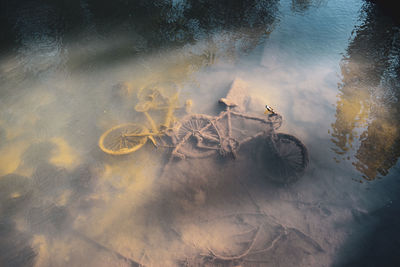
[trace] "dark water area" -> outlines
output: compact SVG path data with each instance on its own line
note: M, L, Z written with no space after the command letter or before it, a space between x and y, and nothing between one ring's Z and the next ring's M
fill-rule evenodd
M224 31L236 31L240 29L247 29L237 34L237 38L242 38L248 44L243 44L243 49L250 49L256 45L259 38L269 31L277 12L277 1L151 1L137 1L119 1L115 2L97 1L4 1L2 11L3 47L12 49L16 46L24 46L36 41L57 42L61 51L65 44L73 44L72 47L80 50L84 55L85 60L75 67L87 67L116 62L162 48L166 49L180 47L206 38L217 32ZM99 51L89 48L91 38L95 38L95 42L103 42L111 38L116 38L113 48L105 47Z
M399 266L399 211L400 103L400 23L392 1L268 0L216 1L201 0L113 1L80 0L64 1L18 1L0 0L0 266ZM218 125L208 131L208 143L199 139L197 130L190 141L208 145L202 148L184 145L174 153L170 143L187 127L197 127L211 116L215 118L227 108L217 101L224 97L238 105L242 96L246 99L246 109L233 108L250 116L265 119L264 108L267 103L283 118L278 134L280 143L266 139L265 135L255 136L260 123L232 119L233 132ZM122 155L113 155L101 146L101 136L119 125L128 123L138 125L155 136L140 139L137 151ZM281 179L291 171L280 171L285 164L274 156L274 144L285 150L296 144L298 153L307 158L307 168L295 179ZM176 105L176 109L158 109L152 104L165 105L166 101ZM229 88L239 88L237 96L229 96ZM229 137L215 144L220 132Z

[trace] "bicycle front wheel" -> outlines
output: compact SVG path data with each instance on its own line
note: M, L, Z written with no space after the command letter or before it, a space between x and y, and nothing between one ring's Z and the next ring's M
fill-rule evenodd
M118 125L108 130L100 137L99 142L99 146L101 150L108 154L115 155L122 155L131 153L141 148L146 142L148 137L144 134L149 131L143 126L139 124L131 123L124 124Z
M291 183L297 181L301 177L302 177L307 167L309 162L307 149L303 143L300 140L293 136L288 134L278 133L274 142L275 152L270 160L271 160L270 164L271 168L269 171L269 175L272 180L279 183Z

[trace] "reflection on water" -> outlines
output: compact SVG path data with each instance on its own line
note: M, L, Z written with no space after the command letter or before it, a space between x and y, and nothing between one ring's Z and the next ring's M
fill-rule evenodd
M292 0L291 10L294 12L303 13L310 9L310 7L317 7L323 3L323 0Z
M369 179L391 171L399 155L398 54L398 30L372 6L364 5L365 16L349 45L347 39L357 20L361 1L189 1L105 1L84 0L76 1L42 1L38 4L29 1L1 4L0 14L5 40L1 42L0 81L0 266L139 266L139 262L147 266L229 266L241 264L245 266L306 266L331 265L352 229L364 229L365 214L390 200L379 185L365 193L366 188L348 178L355 175L354 167L332 163L330 151L332 137L336 153L353 161L356 168ZM134 153L117 157L105 154L98 147L98 139L104 131L120 123L145 121L144 115L135 111L138 90L156 82L174 82L180 90L180 105L187 99L193 99L193 112L215 115L218 111L217 100L225 96L232 81L237 75L250 84L250 107L254 113L262 113L265 104L272 105L285 119L281 131L298 136L307 145L310 155L310 169L296 184L280 186L267 181L268 164L259 164L260 142L255 142L244 148L236 161L212 158L174 162L171 169L165 173L167 149L154 147L150 142ZM341 82L334 74L339 71L340 54L348 47L348 55L341 63ZM332 134L326 134L333 119ZM336 99L338 81L340 94Z
M383 16L380 9L376 5L366 4L364 8L364 22L355 30L353 39L350 43L347 51L348 55L343 60L341 65L342 81L339 88L340 92L339 99L337 103L336 121L332 126L332 141L337 147L333 149L342 159L351 158L356 169L360 171L365 179L372 180L379 175L384 176L388 174L389 169L395 165L400 154L399 114L400 110L399 93L400 48L399 43L400 34L399 29L391 18ZM354 152L354 161L352 157Z
M20 47L20 63L30 69L35 58L45 66L56 60L61 61L64 54L69 55L66 59L73 68L80 67L84 68L120 62L134 56L141 55L147 51L153 51L161 47L165 49L179 47L201 41L199 45L209 42L218 43L214 48L233 55L238 51L249 51L257 45L272 30L277 12L277 0L268 0L258 1L251 0L243 1L159 1L151 2L142 0L133 2L127 1L119 1L112 4L106 1L74 1L66 7L63 1L47 1L43 3L21 2L6 5L1 14L5 17L4 32L5 39L4 45L12 42ZM72 41L76 42L67 48L64 44ZM212 56L212 53L205 52L205 56ZM8 30L15 27L15 32ZM36 65L35 71L39 71Z

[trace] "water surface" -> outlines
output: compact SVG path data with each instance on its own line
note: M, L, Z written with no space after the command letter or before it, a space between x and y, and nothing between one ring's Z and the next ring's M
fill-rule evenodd
M110 3L86 0L69 4L42 2L6 3L0 14L1 20L5 22L0 62L0 214L0 266L130 266L138 262L146 266L197 266L202 256L218 251L225 255L239 254L246 246L232 246L232 234L257 233L264 238L265 244L255 244L265 250L258 262L242 262L242 266L321 266L362 264L365 257L374 262L391 262L385 249L374 253L376 247L393 247L390 238L383 241L378 238L387 221L392 232L382 231L382 236L397 236L395 219L398 189L398 159L400 151L399 102L399 26L380 7L365 1L217 1L157 1L150 4L146 1ZM98 139L104 131L120 123L145 121L145 117L134 110L139 90L154 82L174 82L180 89L180 105L190 98L193 103L192 112L215 115L219 112L217 100L225 96L234 78L239 78L248 84L251 112L262 114L267 103L285 118L279 132L295 135L308 147L310 163L305 175L295 184L279 185L267 180L258 167L240 158L236 161L217 158L180 161L166 172L168 149L156 148L149 142L134 154L110 157L98 148ZM235 264L231 261L209 261L210 266ZM372 240L375 245L367 247L361 245Z

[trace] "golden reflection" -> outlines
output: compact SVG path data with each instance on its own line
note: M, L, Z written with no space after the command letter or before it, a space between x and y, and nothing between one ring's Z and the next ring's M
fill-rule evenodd
M400 155L400 124L398 120L389 117L389 114L383 114L383 116L378 117L370 122L367 128L360 136L361 143L357 151L356 158L357 160L353 163L357 170L364 174L364 178L368 180L372 180L379 175L384 176L388 174L390 168L395 165Z
M22 155L23 153L29 145L29 143L25 140L19 140L17 141L9 142L4 145L0 148L0 176L14 172L20 174L26 174L24 173L17 172L17 169L20 164Z
M345 86L340 90L342 91L337 104L336 120L332 127L332 141L336 146L333 150L344 159L351 159L353 149L355 154L352 164L363 174L363 178L369 180L373 180L379 175L385 176L390 168L395 165L400 154L400 149L399 145L400 141L400 123L394 117L399 115L398 110L395 106L381 107L372 98L371 94L367 90L359 92L360 88L356 88L349 86Z
M376 10L374 6L370 6L365 11L365 23L355 31L355 36L348 48L348 55L341 63L342 82L339 86L339 94L336 106L336 120L332 125L332 142L336 145L333 149L341 159L351 160L356 169L362 173L362 177L367 180L373 180L378 177L387 175L389 171L396 163L400 155L400 108L398 84L399 78L399 54L395 44L399 36L393 29L392 21L383 17L376 17Z
M51 139L52 140L50 141L56 145L52 156L50 159L50 163L54 164L55 166L64 167L68 169L72 169L76 167L79 163L81 161L77 153L66 141L66 140L60 137L55 137Z
M338 155L343 155L352 147L354 142L357 137L357 129L359 129L366 126L371 106L370 94L365 86L358 84L358 76L355 74L360 74L357 64L342 65L343 82L340 89L339 99L337 102L336 121L332 126L333 130L332 135L332 142L338 147L333 149Z

